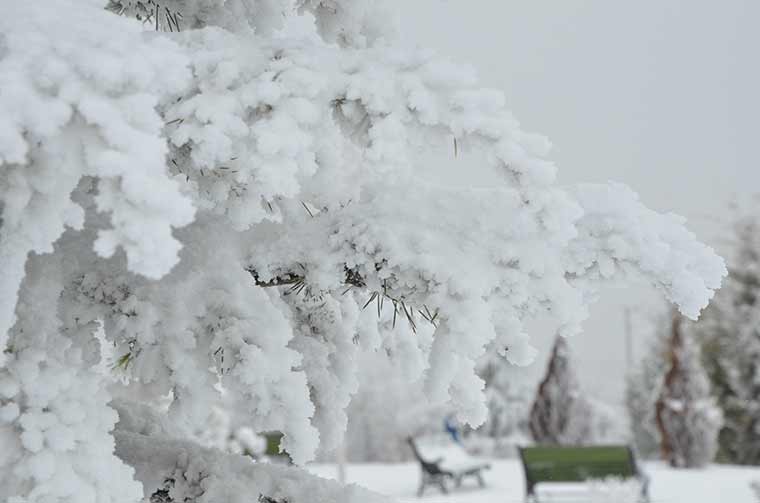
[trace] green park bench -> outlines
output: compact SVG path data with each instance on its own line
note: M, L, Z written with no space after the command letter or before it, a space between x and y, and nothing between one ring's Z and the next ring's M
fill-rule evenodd
M291 460L290 455L286 452L280 452L280 444L283 437L283 433L278 431L270 431L262 434L266 440L266 447L263 454L273 461L290 464Z
M648 478L639 468L632 451L628 446L621 445L599 446L556 446L544 445L520 448L520 455L525 472L526 494L526 501L538 502L536 486L543 483L571 483L612 478L628 479L635 478L641 482L641 501L649 502L648 487Z

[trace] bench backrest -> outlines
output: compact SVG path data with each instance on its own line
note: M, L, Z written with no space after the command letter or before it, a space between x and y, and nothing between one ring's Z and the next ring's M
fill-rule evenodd
M532 486L542 482L580 482L592 479L603 479L611 476L625 478L636 477L638 473L634 457L629 447L612 445L610 446L540 446L521 448L520 452L528 485Z

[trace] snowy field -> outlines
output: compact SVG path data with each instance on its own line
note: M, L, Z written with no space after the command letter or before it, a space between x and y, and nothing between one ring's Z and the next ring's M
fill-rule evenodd
M492 469L486 472L487 487L481 490L474 485L468 485L447 495L442 495L433 488L427 488L424 496L419 499L415 496L419 475L417 465L412 463L388 464L349 464L346 470L347 481L396 498L400 501L483 503L517 503L523 501L524 489L522 468L518 460L499 460L492 463ZM734 466L714 465L706 469L694 470L672 470L660 463L648 463L644 465L651 478L650 489L653 503L752 503L756 501L749 485L752 479L760 478L760 469ZM575 491L571 494L552 491L552 486L546 486L538 491L544 502L567 502L588 501L583 492ZM308 467L311 472L327 478L337 478L337 469L335 465L321 464Z

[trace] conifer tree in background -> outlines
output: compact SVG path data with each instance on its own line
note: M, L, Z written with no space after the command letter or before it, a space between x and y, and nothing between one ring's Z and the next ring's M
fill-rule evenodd
M690 329L702 346L702 358L724 418L724 424L720 432L718 460L729 463L753 465L760 465L760 225L753 214L738 219L735 226L734 239L734 253L729 258L729 275L698 323L690 323Z
M737 219L731 239L733 251L729 258L729 274L723 286L697 322L682 320L680 330L700 346L702 363L708 377L712 392L723 415L723 425L720 430L716 460L724 463L755 465L760 464L760 238L757 218L751 214ZM629 377L626 398L633 438L640 453L646 457L659 453L659 434L654 419L654 404L658 396L663 377L669 367L668 347L672 321L669 317L659 324L663 329L656 335L650 350L634 373Z
M670 335L668 339L668 367L663 379L659 396L655 405L656 421L660 437L662 458L669 462L671 466L679 468L702 467L714 459L718 446L718 432L722 424L722 414L711 394L710 384L700 358L700 348L696 341L682 329L683 321L679 314L673 313Z
M500 92L481 88L472 72L428 51L405 48L381 2L365 0L0 0L0 305L0 501L135 503L142 500L240 502L261 501L380 501L384 498L315 477L300 468L284 468L200 447L196 439L221 399L243 417L232 418L258 432L283 432L281 446L299 466L340 445L347 424L346 409L358 386L359 352L384 349L405 374L420 381L430 402L452 406L462 422L478 425L487 418L483 381L476 374L477 361L491 348L516 365L529 363L535 352L523 327L532 318L550 313L565 336L578 333L600 284L635 273L658 287L686 315L696 318L726 274L723 260L685 228L683 219L647 209L629 188L612 184L559 187L546 139L522 131ZM445 182L437 155L475 178L468 188ZM556 433L559 441L581 441L565 423Z
M592 420L589 402L583 395L572 365L572 361L566 338L557 335L552 351L545 376L539 386L530 412L529 427L535 442L541 444L578 445L590 443L592 439Z

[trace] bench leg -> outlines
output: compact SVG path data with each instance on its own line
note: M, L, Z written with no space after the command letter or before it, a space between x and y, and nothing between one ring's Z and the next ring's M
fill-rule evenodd
M475 475L477 479L479 486L479 487L483 488L486 486L485 481L483 477L481 472L478 471Z
M438 484L442 493L444 494L448 494L448 490L445 483L445 479L442 477L438 477Z
M643 503L650 503L649 488L649 484L650 480L648 476L644 476L640 478L641 486L641 490L640 501Z
M417 492L417 496L420 497L423 495L425 487L427 486L429 482L429 478L428 474L424 471L421 471L421 474L419 487Z
M535 487L532 485L530 485L526 488L525 503L538 503L538 499L537 494L535 491Z

